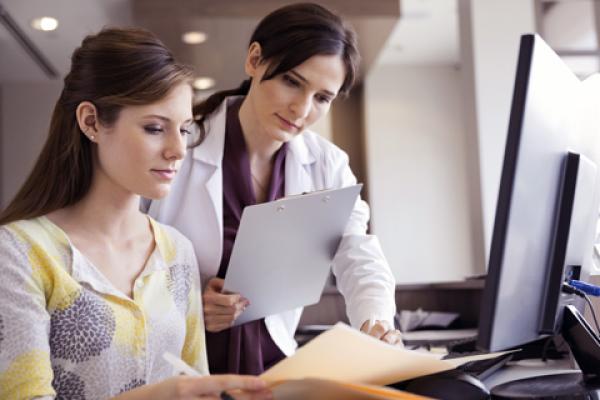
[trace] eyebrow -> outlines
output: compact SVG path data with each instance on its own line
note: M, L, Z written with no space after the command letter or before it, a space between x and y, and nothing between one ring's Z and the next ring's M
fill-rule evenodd
M172 122L170 118L161 115L155 114L149 114L151 115L146 115L142 118L156 118L164 121L169 123ZM184 124L189 124L193 122L194 121L193 117L190 118L184 121Z
M292 69L288 72L293 75L298 79L305 83L306 84L310 83L309 82L306 78L296 71ZM328 90L325 89L321 91L333 97L336 97L336 93L332 92Z

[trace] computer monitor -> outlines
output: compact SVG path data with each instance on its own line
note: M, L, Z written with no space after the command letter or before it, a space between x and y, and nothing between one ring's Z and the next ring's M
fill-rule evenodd
M579 322L584 300L561 291L563 281L569 278L587 279L591 268L594 234L598 210L600 187L599 173L600 159L600 77L595 76L581 82L538 35L524 35L521 39L512 103L487 273L479 324L478 347L489 352L523 345L550 334L564 333L575 317ZM582 327L591 337L591 343L600 344L589 327Z

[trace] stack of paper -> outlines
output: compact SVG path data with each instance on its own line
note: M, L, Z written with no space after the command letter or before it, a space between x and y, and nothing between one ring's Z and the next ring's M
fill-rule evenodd
M269 382L281 384L282 381L303 380L325 380L334 382L339 387L360 389L363 394L368 386L361 385L385 385L421 376L449 370L469 361L497 357L500 353L488 354L444 360L438 356L390 345L360 332L342 323L338 323L331 329L321 334L301 348L293 355L283 360L262 374L261 378ZM411 399L416 397L402 393L402 397L360 397L363 398L400 398ZM287 382L285 386L291 386Z

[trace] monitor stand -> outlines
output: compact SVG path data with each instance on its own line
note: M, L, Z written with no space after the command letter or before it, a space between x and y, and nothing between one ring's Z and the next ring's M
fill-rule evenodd
M568 344L581 372L575 373L548 375L506 382L491 389L491 399L551 399L555 400L570 399L589 399L600 398L600 340L582 316L575 307L569 305L564 308L563 322L561 333Z

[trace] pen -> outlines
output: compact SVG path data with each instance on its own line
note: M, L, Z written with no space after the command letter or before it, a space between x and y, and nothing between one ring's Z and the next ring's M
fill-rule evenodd
M176 376L177 375L182 374L190 376L201 376L199 372L194 369L178 357L169 352L163 352L163 359L172 365Z

